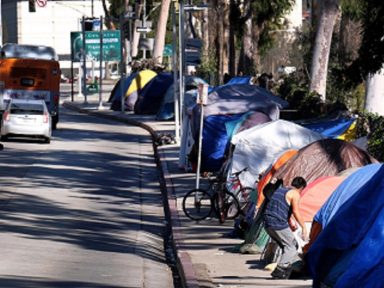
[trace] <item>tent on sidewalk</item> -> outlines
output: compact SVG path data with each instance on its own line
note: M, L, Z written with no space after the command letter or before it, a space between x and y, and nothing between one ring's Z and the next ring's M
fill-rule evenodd
M162 72L149 81L140 92L137 101L135 102L134 109L135 114L141 115L144 114L151 114L153 115L157 113L163 100L165 94L168 89L173 82L173 75L168 72Z
M244 113L250 111L259 111L264 113L274 120L279 118L279 110L286 108L289 106L288 102L281 98L273 94L269 91L255 85L239 84L234 84L230 85L221 86L209 93L207 104L204 109L204 117L212 115L237 114ZM193 111L196 117L200 113L197 105Z
M269 183L273 177L276 171L286 162L292 157L297 154L298 150L296 149L291 149L287 150L280 156L278 158L268 169L263 172L261 177L258 183L257 184L257 194L258 192L256 207L260 207L261 203L263 202L264 198L263 190L267 183Z
M174 97L175 83L172 83L168 88L164 96L155 119L159 120L169 120L174 118ZM186 76L185 81L185 87L184 102L184 106L189 107L196 103L197 89L199 84L208 84L206 81L198 77L192 76ZM180 83L178 82L175 84L177 85Z
M121 85L121 77L114 86L110 94L110 96L108 100L108 103L112 103L113 106L116 106L118 103L120 106L121 102L121 96L125 94L128 88L132 82L132 80L136 77L136 73L133 73L127 77L123 79L123 88ZM120 109L116 109L112 108L114 110L118 110Z
M348 181L345 181L339 185L315 215L312 224L309 242L305 247L305 251L307 251L316 239L324 227L326 227L340 207L346 202L370 179L370 175L374 174L381 168L381 164L376 163L353 169L354 173L345 173L352 169L347 169L338 175L344 175Z
M346 140L352 140L351 137L353 137L355 133L356 127L356 119L352 117L349 118L345 117L339 117L335 119L328 119L321 121L306 124L302 124L304 127L322 134L327 138L332 138Z
M227 151L229 147L231 136L239 131L265 123L271 120L268 116L261 112L256 111L252 111L244 114L230 115L212 115L204 119L204 126L202 138L202 171L219 171L226 157Z
M335 176L340 172L353 167L361 167L373 163L377 163L377 160L372 157L366 152L349 142L336 139L321 139L310 144L300 149L297 154L292 157L276 171L273 178L282 179L285 186L289 186L295 177L300 176L307 180L308 184L323 176ZM255 243L259 237L261 221L254 221L248 233L247 240L244 246ZM257 216L256 219L261 218Z
M136 101L139 93L141 89L143 89L148 82L158 74L150 70L143 70L133 74L126 78L124 85L124 89L123 93L125 98L124 102L125 110L133 110ZM121 110L121 89L116 83L114 90L116 91L114 95L111 100L111 109L115 111Z
M321 177L312 182L301 192L301 196L299 206L302 217L304 222L310 226L316 213L319 211L322 206L337 187L344 181L345 177L341 176L324 176L326 177Z
M221 131L223 136L227 131L224 126L226 122L236 120L230 117L241 117L247 113L256 111L264 114L271 120L275 120L279 118L279 108L287 107L288 103L284 100L276 96L264 89L253 85L236 84L219 87L208 95L207 105L204 106L204 130L208 124L208 129ZM189 125L191 130L190 134L193 138L194 143L198 143L198 139L200 123L200 106L195 104L190 113ZM211 158L220 160L213 164L209 160L203 163L203 167L204 171L216 171L221 167L223 156L223 146L227 147L228 143L224 143L229 139L228 133L224 141L220 141L219 149L220 156L215 155ZM212 138L208 141L204 140L202 151L210 149L209 154L216 153L209 148L216 140L225 138ZM192 153L198 149L195 144L195 150L191 149L192 154L189 158L196 160L196 156ZM181 161L186 158L184 154L180 152L180 157ZM217 125L210 125L205 122L210 120ZM190 142L182 138L182 143L188 143ZM203 131L204 138L209 135ZM187 151L181 145L181 151ZM183 137L188 134L184 133ZM180 166L186 166L185 164Z
M324 212L327 206L332 215L317 218L325 225L322 231L307 253L306 260L309 271L314 280L313 287L379 287L382 283L384 272L384 235L383 231L384 223L384 166L379 163L361 168L346 179L331 196L320 211ZM349 195L341 202L335 200L341 196ZM340 194L341 190L346 192ZM333 203L332 207L328 206Z
M283 166L279 168L274 177L281 179L283 179L285 186L289 186L295 176L301 176L309 183L322 176L333 176L344 170L354 167L360 167L371 163L375 163L378 161L364 151L353 144L342 140L334 139L323 139L312 143L301 149L299 151L296 155L286 162Z
M269 167L281 154L290 149L299 149L313 142L323 138L321 134L315 132L289 121L283 120L275 120L243 131L237 134L232 138L231 142L235 147L232 158L231 173L234 173L248 167L247 171L241 175L241 180L244 186L253 187L259 175Z

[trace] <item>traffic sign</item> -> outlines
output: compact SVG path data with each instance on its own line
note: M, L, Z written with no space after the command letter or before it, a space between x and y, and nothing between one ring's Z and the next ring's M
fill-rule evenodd
M137 27L136 30L138 33L149 33L151 30L151 28L149 27Z
M121 58L120 30L106 30L102 31L103 53L102 61L119 61ZM85 31L85 46L86 58L94 60L100 60L100 43L101 45L100 32L98 31ZM82 32L71 32L71 48L72 61L77 62L82 61L83 54L83 41Z
M120 42L121 44L120 37L120 30L106 30L102 31L103 51L103 61L119 61L121 57L120 56ZM100 60L100 32L96 31L85 31L85 37L86 55L91 58L95 60Z
M164 56L169 57L173 55L173 48L172 44L167 44L164 46L163 55Z
M185 61L186 65L192 66L196 66L200 64L201 64L201 55L199 51L186 51L185 54Z
M36 0L36 4L40 7L45 7L47 4L47 0Z

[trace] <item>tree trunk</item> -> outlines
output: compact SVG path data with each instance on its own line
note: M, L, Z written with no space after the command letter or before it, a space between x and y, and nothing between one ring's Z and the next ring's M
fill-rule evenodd
M132 45L131 49L132 57L137 57L138 51L138 46L140 38L140 33L138 33L136 28L141 26L142 22L141 20L136 20L134 21L133 34ZM136 4L135 7L135 13L136 17L139 17L143 9L142 5L138 4Z
M369 75L367 80L366 87L366 93L365 110L372 113L376 113L384 117L384 105L383 101L384 97L384 68L375 74Z
M235 35L233 25L232 26L233 17L231 14L235 5L235 4L234 0L230 0L230 11L229 20L230 18L229 25L229 61L228 65L229 75L234 76L236 72L236 63L235 58L236 60L235 40Z
M161 9L157 25L156 32L155 41L154 45L153 58L156 59L157 63L161 64L162 62L164 46L165 42L166 30L169 13L169 11L171 0L162 0L161 5Z
M339 59L342 64L346 66L351 64L358 56L358 51L361 44L361 40L362 30L361 23L352 20L346 16L342 14L341 18L339 30Z
M220 85L222 82L223 62L224 40L223 17L224 19L224 5L223 1L217 1L216 12L216 29L217 33L216 36L216 49L217 68L218 66L217 73L217 77L216 77Z
M229 42L230 22L227 20L230 19L229 10L229 6L227 2L224 2L222 8L223 6L223 16L221 20L221 21L223 28L222 41L223 39L222 50L221 66L220 77L220 83L223 83L223 76L224 74L229 72Z
M331 45L332 38L335 22L340 12L338 4L338 0L324 0L322 4L322 10L318 25L314 49L313 54L311 70L311 75L310 92L316 92L320 95L322 100L325 101L326 97L326 85L328 64Z

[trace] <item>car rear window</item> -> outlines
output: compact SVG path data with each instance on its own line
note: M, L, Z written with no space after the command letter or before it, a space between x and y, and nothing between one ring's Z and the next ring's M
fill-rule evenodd
M11 114L28 114L39 115L44 114L44 109L43 105L35 104L31 104L28 103L24 104L12 104L11 108L10 110Z

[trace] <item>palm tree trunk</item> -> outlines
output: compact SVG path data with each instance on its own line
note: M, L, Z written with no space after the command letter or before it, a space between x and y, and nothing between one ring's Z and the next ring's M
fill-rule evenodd
M156 59L157 63L162 63L163 53L165 41L166 29L169 13L169 11L171 0L163 0L161 3L161 9L159 19L157 25L153 54L153 58Z
M366 93L365 110L372 113L376 113L384 117L384 106L383 102L384 96L384 68L374 74L368 76L366 87Z
M328 64L331 45L333 31L336 20L340 12L338 4L338 0L324 0L322 4L322 11L319 20L314 49L313 54L311 70L311 76L310 91L318 93L324 102L326 98L326 85Z

